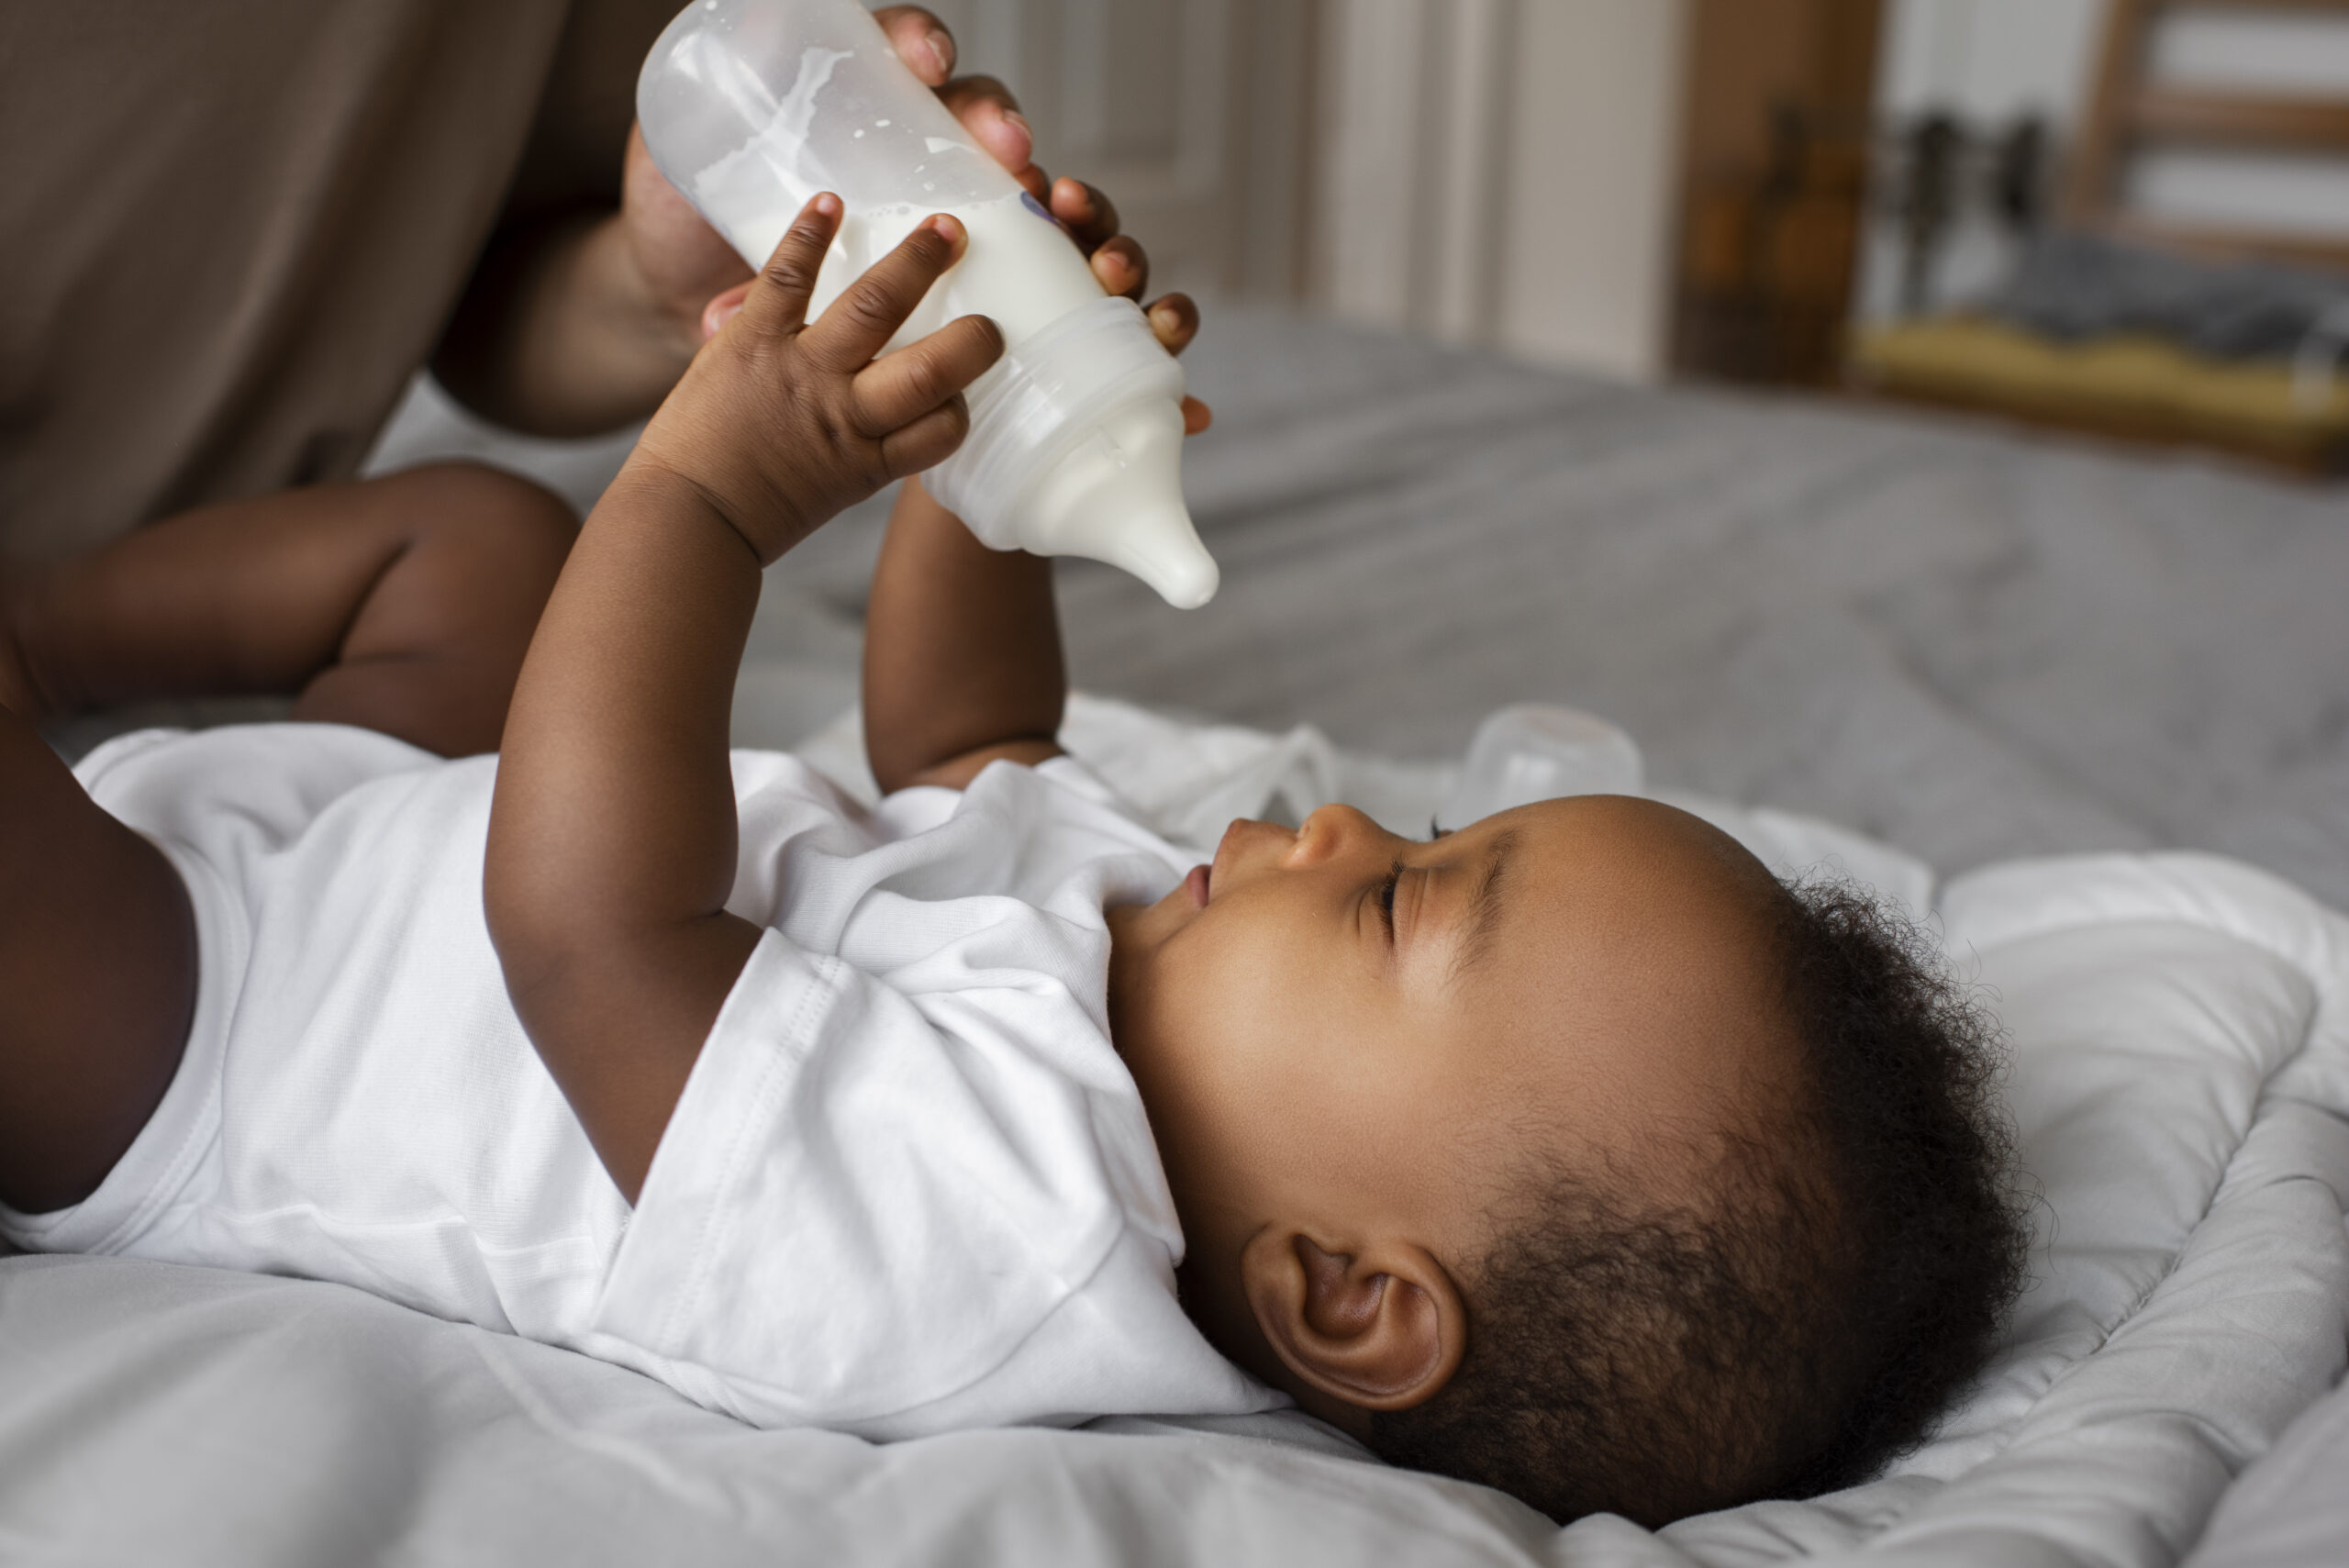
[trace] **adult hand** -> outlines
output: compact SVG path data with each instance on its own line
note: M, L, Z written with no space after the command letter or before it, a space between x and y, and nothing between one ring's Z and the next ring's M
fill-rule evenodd
M713 295L746 290L754 273L731 246L663 176L651 156L640 125L632 123L624 156L620 227L634 270L646 296L662 317L677 326L689 355L710 333L695 329Z

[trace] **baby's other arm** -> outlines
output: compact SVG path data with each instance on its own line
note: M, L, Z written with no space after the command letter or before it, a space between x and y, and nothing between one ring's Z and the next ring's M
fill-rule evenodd
M209 506L149 526L97 551L51 565L0 573L0 704L38 723L98 706L150 698L256 694L295 695L295 717L371 727L449 756L495 750L529 636L575 532L575 520L562 500L523 479L475 465L451 462L362 482L305 488Z
M581 531L526 659L507 728L487 843L484 904L511 998L529 1034L618 1186L633 1201L708 1031L760 937L759 928L726 911L736 862L737 822L729 752L730 695L765 566L846 506L951 453L968 426L960 394L1001 351L992 322L971 317L875 361L881 349L958 253L963 231L950 217L929 220L808 325L806 302L842 211L836 197L818 195L789 229L740 310L696 359Z
M993 760L1038 762L1061 751L1056 740L1066 686L1050 562L1021 551L996 551L982 544L913 478L901 490L877 565L869 605L863 663L863 712L868 760L885 793L920 784L960 788Z
M1065 700L1066 679L1050 562L1020 551L996 551L982 544L914 478L903 485L877 564L868 610L863 661L863 716L868 761L885 793L921 784L960 788L996 759L1032 763L1060 753L1057 734ZM1150 307L1151 326L1169 351L1179 353L1197 334L1198 313L1187 296L1171 294ZM1194 433L1207 427L1208 411L1194 399L1186 399L1186 426ZM1115 214L1086 187L1085 199L1114 234ZM1100 242L1080 228L1079 244Z

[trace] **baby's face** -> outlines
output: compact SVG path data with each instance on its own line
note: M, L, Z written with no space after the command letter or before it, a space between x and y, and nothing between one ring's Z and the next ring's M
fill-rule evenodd
M1238 1246L1264 1224L1297 1224L1338 1239L1383 1228L1415 1235L1452 1269L1473 1265L1493 1203L1533 1151L1661 1187L1689 1177L1685 1154L1776 1077L1783 1055L1757 919L1769 875L1736 843L1693 817L1647 801L1598 796L1557 800L1501 814L1432 841L1407 840L1342 806L1319 810L1297 830L1255 820L1233 823L1212 862L1158 905L1113 911L1112 1027L1144 1096L1193 1250Z

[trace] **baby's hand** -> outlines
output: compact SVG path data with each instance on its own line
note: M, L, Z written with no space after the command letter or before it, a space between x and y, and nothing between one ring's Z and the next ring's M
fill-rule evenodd
M959 447L969 423L961 392L999 357L1003 340L992 320L965 316L905 349L874 358L962 250L967 239L961 224L944 215L929 219L852 284L812 325L806 320L807 302L844 209L829 192L811 199L779 243L739 310L704 348L651 423L629 464L640 478L666 473L687 483L740 534L763 564L771 562L828 519L893 481L932 466Z

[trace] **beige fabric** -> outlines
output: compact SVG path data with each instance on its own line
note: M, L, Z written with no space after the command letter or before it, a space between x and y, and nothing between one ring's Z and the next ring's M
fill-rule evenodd
M350 474L411 373L426 360L509 199L526 207L615 197L637 63L678 0L77 0L0 7L0 555L53 559L194 505Z

